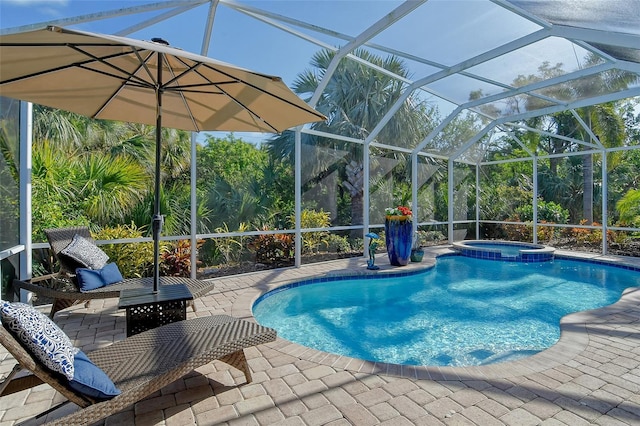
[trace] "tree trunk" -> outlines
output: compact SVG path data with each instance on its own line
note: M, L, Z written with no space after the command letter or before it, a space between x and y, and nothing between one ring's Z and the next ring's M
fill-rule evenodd
M550 171L550 172L553 176L557 176L558 174L558 167L561 160L561 158L557 158L553 157L549 159Z
M338 181L338 173L334 173L328 178L327 187L327 193L328 211L329 211L332 223L336 223L338 216L338 205L337 201L338 193L337 189Z
M343 186L348 189L351 197L351 225L358 225L363 224L363 168L362 164L352 160L346 167L346 172L347 180L343 182ZM352 235L356 237L359 232L352 232Z
M594 192L593 183L593 154L588 154L583 156L583 217L590 226L593 222L593 190Z
M351 213L352 217L351 224L354 225L358 225L363 224L363 197L362 192L356 196L351 198Z

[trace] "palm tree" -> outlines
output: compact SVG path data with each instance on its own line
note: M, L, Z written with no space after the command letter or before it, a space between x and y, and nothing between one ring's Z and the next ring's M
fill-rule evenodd
M69 112L39 105L33 105L33 140L36 145L43 141L50 141L59 146L69 151L73 151L81 147L85 138L85 130L88 124L89 119L74 113Z
M102 226L131 222L132 218L141 220L140 226L150 224L152 200L151 193L155 156L155 132L152 126L92 119L76 114L35 105L34 110L33 178L35 196L42 198L34 201L42 205L55 204L67 210L66 217L82 217ZM189 194L190 136L188 132L163 128L162 169L162 179L164 188L171 188L171 194L180 194L179 201L165 203L170 229L183 230L189 228L189 215L184 215L184 193Z
M612 102L578 109L576 113L594 133L605 148L621 146L625 138L625 125L617 110L618 103ZM593 209L594 199L594 167L592 154L585 154L582 158L582 182L580 190L582 194L582 217L571 217L575 220L586 219L590 225L594 220L594 213ZM570 112L555 113L549 117L550 123L557 134L587 141L591 140L591 136L587 131ZM564 150L573 148L573 144L564 140L553 145L556 149L560 143ZM610 154L608 166L610 171L615 165L615 156ZM554 161L552 165L551 173L557 176L557 169L558 161ZM568 206L573 211L577 210L577 206Z
M315 108L328 117L328 121L312 124L314 129L358 139L365 139L382 118L403 93L404 83L400 80L345 57L339 64ZM362 224L363 177L361 176L363 151L361 145L323 137L302 134L302 144L314 148L314 155L303 155L302 171L313 178L306 181L304 190L323 183L326 194L331 204L330 210L334 220L336 215L336 188L348 191L351 205L351 224ZM376 137L377 142L398 146L412 147L425 135L428 122L426 109L416 99L409 97L395 115ZM308 100L318 87L336 54L330 50L321 50L312 57L311 64L314 68L301 73L294 82L293 90ZM294 137L292 132L285 132L268 141L267 148L272 157L293 163ZM360 48L354 55L404 78L408 78L407 66L397 57L382 58ZM343 180L341 185L337 185L337 179Z
M620 220L623 225L636 226L634 227L640 226L640 190L634 189L630 190L617 202L616 206L620 214Z
M617 112L615 107L615 103L608 103L584 108L577 110L578 115L586 119L587 125L591 128L598 137L601 143L607 148L616 147L622 145L625 136L625 127L621 117ZM587 220L589 224L593 223L594 219L593 205L594 201L594 181L593 158L592 154L583 155L583 217ZM580 128L579 131L583 140L587 140L588 136L584 128ZM615 166L615 162L607 163L609 169Z
M612 70L578 80L543 89L541 94L562 100L574 100L595 95L602 87L624 89L639 79L636 74L624 71ZM605 148L619 146L623 143L625 136L625 128L623 120L617 110L618 103L609 103L576 109L575 112L596 135ZM531 119L528 124L533 127L546 126L546 131L590 142L591 136L574 115L568 110L547 116ZM573 217L572 219L587 219L588 223L593 223L593 190L593 155L587 154L582 157L582 213L581 218ZM538 75L520 76L514 80L513 86L517 87L564 74L561 63L551 66L546 61L538 69ZM576 149L575 144L569 141L545 136L539 139L539 147L551 155ZM523 105L526 110L534 110L542 107L541 101L533 97L527 97ZM557 177L559 164L563 160L559 157L549 158L550 174ZM588 67L597 64L600 59L593 55L585 57L584 67ZM569 204L569 210L576 212L578 207ZM553 179L549 184L566 182Z
M103 226L121 223L135 205L140 202L148 191L148 177L143 168L131 159L124 156L110 157L102 155L91 155L77 158L73 163L74 174L73 185L76 191L75 198L79 201L79 205L89 219L96 224Z
M614 102L577 109L576 112L599 139L606 148L621 146L625 138L625 126L621 116L618 112ZM631 84L638 81L638 75L630 72L617 70L612 70L599 74L597 74L589 78L578 80L568 87L575 99L594 95L601 91L603 87L620 90L625 89ZM593 154L583 155L583 216L589 223L593 223ZM588 132L574 120L576 132L582 140L591 140ZM586 59L586 66L596 65L601 59L591 53ZM615 165L610 163L610 167Z

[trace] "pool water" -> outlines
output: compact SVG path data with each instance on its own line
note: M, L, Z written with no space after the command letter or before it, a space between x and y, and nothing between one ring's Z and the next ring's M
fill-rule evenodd
M560 336L559 319L570 313L609 305L617 301L625 288L640 286L640 272L609 266L562 259L539 263L517 263L477 259L459 256L439 257L435 267L418 274L395 277L338 280L288 286L263 295L254 305L253 313L259 323L276 329L280 337L305 346L332 353L366 360L408 365L461 366L479 365L517 359L542 351L556 343Z

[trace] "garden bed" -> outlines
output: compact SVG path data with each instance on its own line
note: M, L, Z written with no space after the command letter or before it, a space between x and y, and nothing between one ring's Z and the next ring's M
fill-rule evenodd
M586 242L578 243L574 240L569 238L564 238L555 240L549 243L544 243L550 245L558 249L596 253L602 253L602 248L601 243L592 243ZM640 241L633 241L622 244L613 242L608 244L608 254L615 255L636 257L640 257Z
M294 266L293 260L287 263L281 262L277 264L270 264L258 263L250 261L245 261L235 265L226 265L218 267L205 268L198 272L198 278L203 279L207 279L240 274L280 268ZM307 264L347 258L358 257L363 256L362 252L352 252L346 253L320 253L302 256L302 264Z

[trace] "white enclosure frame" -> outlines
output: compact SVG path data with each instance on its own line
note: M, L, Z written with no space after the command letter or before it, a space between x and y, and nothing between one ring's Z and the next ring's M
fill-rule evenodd
M546 16L539 16L525 8L519 0L491 0L491 3L539 26L538 30L451 65L447 65L374 42L377 36L428 3L424 0L406 1L356 35L352 36L308 22L234 0L169 0L13 28L2 28L0 34L6 34L34 29L46 24L72 27L97 21L154 12L159 14L112 33L116 35L126 36L198 7L208 7L200 54L208 55L216 13L219 7L227 7L316 46L336 52L333 60L309 103L314 107L341 60L358 61L407 84L403 94L362 141L340 135L321 132L307 125L295 129L295 229L289 231L231 232L223 234L196 234L195 160L191 170L192 200L191 223L192 264L195 264L197 239L289 232L295 234L295 264L300 267L302 233L309 231L329 231L361 229L363 237L374 224L370 223L369 175L370 171L369 153L372 147L403 151L411 156L413 205L418 207L418 156L429 156L448 161L449 214L447 223L449 242L453 242L454 224L470 221L455 221L453 215L454 183L454 162L461 162L474 165L476 172L476 200L480 199L480 166L517 161L533 161L534 195L538 192L538 160L545 157L529 150L521 142L516 140L528 153L529 157L485 163L480 157L475 163L460 158L484 137L494 131L507 133L516 128L523 128L522 120L563 111L571 111L590 136L592 141L570 140L591 150L561 155L583 155L590 152L601 154L603 159L602 241L603 253L607 253L606 230L640 231L636 228L607 227L607 188L606 153L621 149L640 149L640 144L622 148L605 148L585 123L579 119L575 109L623 99L640 97L640 84L621 90L564 102L539 92L544 89L612 70L619 70L640 75L640 61L633 60L633 54L640 58L640 16L635 17L639 26L628 28L628 32L603 30L601 24L583 28L568 25L551 12ZM301 229L300 215L302 208L301 177L301 141L303 133L363 144L362 166L365 177L363 191L363 224L315 229ZM475 73L472 68L549 38L563 38L601 58L603 63L518 87L514 87ZM375 138L408 98L419 91L455 105L452 111L413 150L379 143ZM23 156L20 170L21 190L21 245L0 253L4 257L22 252L20 278L31 276L31 230L30 185L31 107L24 104L25 127L21 132L21 152ZM467 110L488 120L483 129L452 152L436 153L428 152L428 146L449 123ZM356 48L368 48L437 69L414 80L399 76L357 57L353 53ZM500 88L501 92L460 103L451 96L433 89L432 84L455 74ZM501 116L490 116L481 108L498 101L525 94L548 103L544 108ZM533 234L537 240L537 196L532 199L534 215ZM321 40L320 35L344 41L344 45L337 47ZM481 222L479 207L476 201L475 223L477 236ZM615 54L616 48L631 52L631 57ZM192 159L196 154L196 135L192 139ZM434 223L419 223L415 213L413 228ZM181 239L185 236L164 236L163 240ZM543 134L539 129L524 128ZM634 0L630 0L629 7L635 7ZM129 242L129 240L116 240L111 242Z

